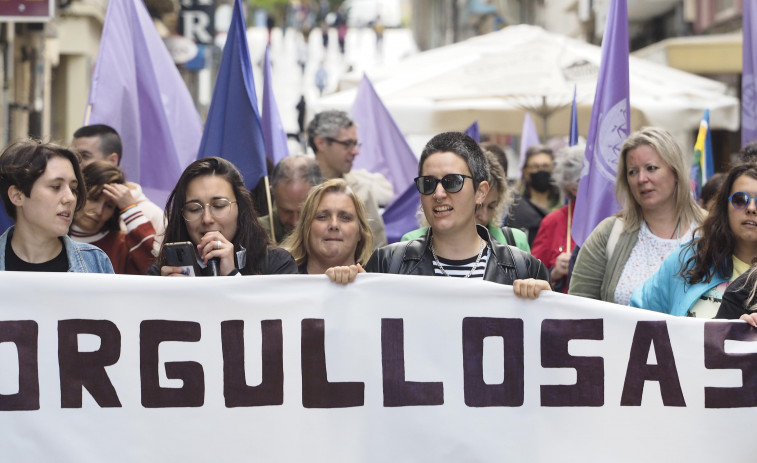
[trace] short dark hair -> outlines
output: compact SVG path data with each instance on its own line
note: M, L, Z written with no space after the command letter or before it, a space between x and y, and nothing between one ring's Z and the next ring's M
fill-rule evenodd
M716 173L709 178L701 189L700 199L703 208L711 199L713 199L726 179L726 173Z
M267 234L258 221L253 205L251 195L244 185L241 174L231 162L218 157L209 157L194 161L185 169L173 190L168 197L165 210L167 224L165 232L164 243L183 241L191 241L182 212L184 206L186 202L186 191L190 182L196 178L206 176L218 176L229 182L234 193L238 208L237 227L236 235L232 237L227 237L234 245L235 250L247 249L246 266L239 269L245 275L261 274L261 265L265 262L268 243L269 243ZM164 265L165 257L162 246L158 258L159 265Z
M82 172L87 188L87 199L97 200L101 195L106 184L126 184L124 175L120 168L107 161L99 160L95 160L83 168ZM104 230L112 231L119 230L120 226L119 221L120 213L117 207L111 218L102 226Z
M272 188L282 181L290 181L301 180L313 186L317 185L323 182L322 174L319 166L313 157L306 155L294 155L285 157L276 164L271 175L271 186Z
M332 137L336 137L340 130L352 127L355 123L351 116L346 111L328 110L316 114L308 126L307 130L308 138L308 143L315 154L318 151L314 140L316 136L320 136L324 138Z
M120 165L122 154L122 141L117 131L108 125L102 124L94 124L92 125L84 126L76 130L73 135L74 138L91 137L99 137L99 148L102 153L106 155L113 153L117 153L118 163Z
M486 159L480 146L474 139L462 132L444 132L433 137L425 146L420 157L418 169L418 176L422 175L423 164L430 155L441 152L451 152L461 157L466 163L473 179L474 190L478 188L479 184L484 181L488 181L489 175L489 171Z
M746 145L740 150L739 154L739 158L740 162L749 162L753 163L757 162L757 141L752 141Z
M75 212L83 207L86 200L86 191L85 182L82 175L78 155L65 147L51 143L44 143L38 140L30 139L24 139L13 143L6 148L0 156L0 194L7 214L15 221L17 217L16 207L11 201L9 195L9 187L16 186L26 197L30 196L33 185L45 172L49 160L55 157L63 157L71 162L78 185L75 192L76 198Z

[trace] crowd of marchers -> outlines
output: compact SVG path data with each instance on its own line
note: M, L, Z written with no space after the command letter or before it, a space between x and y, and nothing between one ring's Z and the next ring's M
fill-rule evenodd
M163 208L149 201L138 184L128 181L119 167L123 142L114 128L99 124L77 129L70 147L28 139L11 143L0 156L0 197L13 225L0 235L0 270L17 271L120 273L179 277L287 274L326 274L333 283L349 284L366 272L479 279L512 286L517 297L534 298L550 290L681 316L741 319L757 328L757 181L757 144L747 145L727 172L716 174L702 187L699 202L692 195L686 158L669 132L652 126L633 133L623 142L617 163L616 198L621 211L599 223L580 247L570 234L583 164L584 146L578 145L555 152L544 146L533 146L526 152L519 183L511 186L506 176L508 160L500 146L490 143L480 144L462 132L442 132L427 142L420 156L415 184L420 198L418 229L407 232L400 242L388 244L381 211L395 196L391 183L380 174L351 168L361 146L353 119L342 110L317 113L307 128L307 141L314 155L289 156L278 163L271 172L272 209L260 215L237 167L219 156L197 159L184 170Z

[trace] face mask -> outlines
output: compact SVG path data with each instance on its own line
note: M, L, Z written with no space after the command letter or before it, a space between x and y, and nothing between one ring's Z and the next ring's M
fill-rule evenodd
M551 172L542 170L531 174L530 179L530 186L535 190L539 192L545 192L549 190L551 186Z

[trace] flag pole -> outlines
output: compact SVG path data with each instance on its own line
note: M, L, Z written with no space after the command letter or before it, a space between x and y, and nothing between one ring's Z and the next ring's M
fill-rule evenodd
M275 235L275 231L273 219L272 201L270 188L269 179L268 175L264 175L264 180L267 203L269 213L268 216L271 232L271 240L274 245L278 245Z
M84 125L85 126L89 125L89 123L91 115L92 108L92 104L88 104L85 112Z

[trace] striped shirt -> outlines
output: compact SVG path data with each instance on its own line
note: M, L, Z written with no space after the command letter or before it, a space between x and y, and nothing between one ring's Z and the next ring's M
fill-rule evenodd
M439 263L443 267L448 276L463 278L469 274L475 263L478 255L462 260L451 260L439 257L433 261L434 271L434 276L445 276L439 267ZM487 245L482 254L481 259L469 278L483 279L489 256L489 248Z

